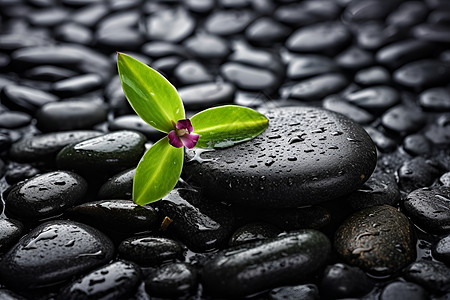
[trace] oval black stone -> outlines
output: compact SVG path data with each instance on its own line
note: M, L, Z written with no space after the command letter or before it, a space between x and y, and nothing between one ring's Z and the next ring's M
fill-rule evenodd
M275 43L282 42L286 39L291 32L290 28L287 27L279 23L268 17L262 17L254 22L246 29L245 34L246 38L252 43L257 45L266 46L271 46Z
M405 161L400 167L397 172L399 185L402 190L406 192L411 192L416 189L430 186L439 176L441 172L440 168L435 161L431 160L427 160L422 157L416 157L408 161Z
M136 115L137 114L129 115L128 114L117 117L113 120L109 121L108 125L108 129L112 131L129 130L135 131L139 132L143 134L149 139L153 141L157 141L161 138L165 136L165 134L158 130L154 128L143 120L143 119ZM183 99L184 104L186 105L185 99Z
M391 108L385 112L381 118L381 124L386 128L399 134L411 133L419 130L425 123L425 118L423 113L419 110L414 108L410 108L404 105L398 105Z
M421 300L425 300L430 298L426 290L419 285L411 282L405 282L397 281L389 284L384 287L380 295L380 300L395 300L400 299Z
M276 288L270 291L269 298L271 300L294 300L298 299L309 300L316 300L320 298L319 291L315 284L306 284L302 285L292 286L287 286Z
M398 103L400 100L400 96L398 92L394 88L387 86L375 86L356 91L346 95L345 99L354 104L372 113L379 114Z
M416 283L435 293L446 293L450 292L450 268L444 264L436 261L421 260L411 264L405 269L404 274L405 279Z
M430 59L426 59L424 60L418 60L407 64L396 70L393 74L394 81L399 84L417 91L420 91L426 88L449 83L450 81L450 64L438 60Z
M435 51L435 45L423 41L411 39L409 40L405 40L390 44L382 48L377 52L376 57L377 62L391 69L396 69L405 64L419 59L430 57Z
M433 257L438 260L448 265L450 264L450 234L448 234L440 239L433 247L432 250Z
M340 97L341 96L332 95L327 97L323 100L322 104L325 109L339 113L356 122L359 124L367 124L372 122L375 118L374 116L365 110L354 105Z
M32 118L29 114L23 112L13 111L6 111L4 112L0 112L0 128L12 129L22 127L27 125L31 122Z
M276 236L281 233L281 230L275 226L268 223L250 223L240 227L234 232L229 241L229 246L237 246L245 243L277 237Z
M101 87L103 83L102 79L99 75L95 74L86 74L82 75L76 76L53 83L52 89L53 93L62 97L72 97L76 96L92 91Z
M135 168L123 171L115 175L107 180L100 188L98 192L98 199L121 199L132 200L132 193L133 181L135 173Z
M242 9L244 10L224 10L218 11L212 14L206 19L205 24L205 29L210 33L217 35L223 36L227 36L239 33L245 30L246 28L255 17L253 12L248 10Z
M0 253L4 253L5 251L9 250L11 246L13 246L15 242L17 242L22 235L24 227L21 222L13 219L6 218L2 218L0 221Z
M30 87L15 85L9 85L2 88L0 96L3 104L7 107L13 110L17 110L22 111L29 113L34 113L38 109L44 105L48 103L57 101L59 98L52 94L36 89Z
M426 90L420 94L419 99L419 104L424 110L431 111L441 112L446 111L450 111L450 90L440 87L436 87L438 88L433 88Z
M236 89L232 84L224 82L219 82L215 83L204 83L183 87L178 90L181 98L186 108L190 110L197 110L209 108L217 105L222 104L233 103L235 93Z
M147 26L147 37L151 40L159 40L173 42L180 42L191 34L195 28L195 20L184 8L178 7L180 8L162 10L155 14L149 16Z
M314 76L338 71L338 68L335 62L331 59L325 56L315 55L301 55L296 56L289 62L286 73L287 77L294 80L299 80Z
M336 73L326 74L320 75L304 80L299 83L294 85L289 92L289 96L294 99L305 101L312 101L321 100L329 95L334 94L340 91L346 87L349 83L347 79L342 74Z
M225 59L229 55L231 51L229 44L226 40L214 35L202 33L199 33L194 36L186 40L184 44L188 51L197 58L215 61L221 61Z

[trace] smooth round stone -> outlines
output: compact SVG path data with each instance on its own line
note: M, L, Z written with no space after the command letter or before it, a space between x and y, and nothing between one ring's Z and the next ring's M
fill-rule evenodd
M425 60L420 60L409 63L396 70L393 74L394 81L399 84L417 91L420 91L426 88L447 83L450 81L450 65L438 60L430 59Z
M206 14L210 12L214 9L215 5L215 1L211 0L185 0L185 4L190 11L199 14Z
M68 17L68 11L58 7L52 7L54 8L43 9L37 10L31 13L28 18L31 25L38 27L49 27L56 26L60 24L65 21Z
M118 248L119 257L135 262L141 266L153 266L162 264L163 262L172 261L178 259L183 259L183 249L181 245L174 240L161 237L142 236L136 237L129 238L121 242Z
M432 250L433 257L438 260L446 264L450 264L450 234L448 234L440 239L433 247Z
M286 47L290 50L295 52L318 53L329 55L334 55L338 53L350 43L351 39L351 33L342 23L332 22L326 22L303 27L297 30L290 36L286 42Z
M365 271L375 275L387 275L396 273L405 267L416 258L414 234L412 227L407 217L401 213L394 207L386 205L370 207L357 212L348 218L339 228L336 232L334 246L340 256L349 264L360 268Z
M377 130L372 127L365 127L366 132L368 133L375 144L378 150L386 153L391 152L397 149L397 142L380 131Z
M270 93L274 92L278 88L281 83L281 81L279 77L273 73L265 69L232 62L227 62L221 66L221 72L224 77L229 81L234 84L240 89L251 91L264 91Z
M240 63L269 70L277 74L282 74L285 70L284 65L282 61L280 56L272 52L261 50L247 46L245 43L234 43L234 52L228 57L228 61Z
M100 200L102 201L86 202L71 209L66 213L72 219L90 225L111 235L129 235L140 232L148 231L152 229L157 229L158 216L156 211L153 207L147 206L141 206L136 204L129 200Z
M110 8L104 3L100 2L98 3L92 4L76 10L72 13L71 18L75 23L83 25L89 27L93 27L110 12Z
M94 125L106 121L107 113L107 107L102 103L83 101L67 101L49 103L41 107L36 113L36 127L43 132L68 131L87 129L92 129Z
M450 28L449 24L434 24L425 23L417 25L413 29L413 34L416 38L427 41L441 43L450 43Z
M338 54L335 59L338 66L344 69L355 71L370 66L374 64L374 58L371 52L362 49L356 46L352 46L339 54Z
M147 22L147 36L149 40L159 40L171 42L180 42L190 35L191 35L195 28L195 19L184 9L181 8L161 10L157 13L150 15Z
M82 177L72 172L60 171L55 171L40 175L19 183L13 186L6 199L5 198L7 213L24 220L37 219L42 219L60 214L69 208L73 206L79 201L83 199L87 191L87 183Z
M380 66L373 66L359 71L355 74L354 79L355 83L364 86L382 85L391 83L391 77L389 72L384 68Z
M428 127L425 132L426 137L434 143L432 144L442 145L446 145L450 144L450 126L449 117L445 115L443 115L439 117L438 116L437 120Z
M286 3L279 6L274 13L274 18L280 22L284 23L294 28L296 28L311 24L331 20L337 18L341 10L336 3L329 1L325 2L307 1L303 2L291 1L292 3L285 1Z
M11 145L12 141L12 139L10 135L9 134L0 132L0 151L4 151L9 149Z
M106 51L111 52L115 49L119 49L122 51L136 51L143 45L146 40L142 32L130 28L113 27L111 28L107 28L96 32L95 37L95 42L98 47Z
M384 19L391 11L395 4L391 2L380 2L373 0L367 0L365 1L361 1L351 2L347 7L343 13L342 16L343 19L350 22L361 22L373 20Z
M195 251L202 251L218 248L225 244L231 235L234 224L234 217L230 210L225 206L219 203L201 201L198 192L184 189L175 189L161 200L157 203L161 215L166 216L174 221L168 227L169 232L173 232L179 239L191 249Z
M77 172L91 176L98 176L98 174L107 175L112 175L125 170L136 166L144 152L146 139L142 134L131 131L118 131L90 139L76 144L68 145L59 152L56 159L57 167L64 169L71 169Z
M439 181L445 186L450 186L450 172L446 172L448 173L444 173L440 178Z
M93 38L92 32L88 28L83 26L79 24L69 22L58 26L55 30L55 38L59 40L64 42L81 44L86 45L91 45Z
M13 62L18 68L24 69L40 65L50 65L57 66L66 67L70 68L75 66L81 62L82 58L77 55L73 50L73 48L66 46L41 46L37 47L28 47L19 49L13 52L11 55Z
M100 188L98 192L98 199L121 199L132 200L132 193L133 181L135 172L135 168L123 171L115 175L107 180Z
M353 297L361 297L371 291L374 285L363 271L357 267L353 267L340 263L327 266L324 272L321 283L320 288L324 297L332 299L348 298Z
M0 35L0 49L4 52L10 52L22 48L40 46L44 45L47 42L45 38L27 35L27 33L11 32L12 33L7 33Z
M22 223L16 220L8 218L0 218L0 253L3 253L9 250L11 246L13 246L19 239L22 235L24 227Z
M1 288L0 291L0 298L6 300L25 300L27 299L14 292L3 288Z
M174 70L184 59L180 57L176 56L167 56L169 57L164 57L159 59L152 62L150 66L161 73L166 77L170 77L173 76L173 72Z
M165 134L157 130L150 125L144 121L140 117L135 114L131 115L126 115L120 116L116 118L108 123L108 129L111 131L130 130L139 132L143 134L149 139L155 141L159 140L160 138L164 137ZM184 103L186 108L186 102L184 98L182 98Z
M212 81L213 79L212 75L208 73L207 69L201 64L195 61L191 60L187 60L180 63L174 70L174 76L177 81L180 85L186 85L195 84Z
M191 54L200 59L203 59L217 61L222 61L230 54L231 50L227 40L226 40L214 35L201 33L199 33L194 36L188 39L184 43L184 45Z
M325 109L339 113L356 122L359 124L368 124L374 121L375 117L371 114L365 110L360 108L357 106L350 103L339 96L331 95L323 100L322 104Z
M434 44L414 39L409 39L393 43L383 47L376 54L376 59L378 63L387 67L391 69L396 69L405 64L416 60L426 58L432 56L436 50Z
M245 30L248 25L253 21L255 17L252 11L243 9L239 10L229 9L231 10L219 10L215 12L208 16L206 20L204 25L207 32L217 35L222 36L228 36L240 33Z
M266 223L249 223L237 229L232 235L228 244L230 247L235 246L250 242L272 238L276 237L277 235L281 233L281 230L273 225Z
M232 84L225 82L218 82L214 83L205 83L197 84L179 88L178 91L181 98L186 109L191 110L197 110L209 108L221 104L233 103L234 98L236 89Z
M423 155L427 155L430 154L432 148L431 147L431 143L424 135L420 134L413 134L406 137L403 142L403 147L406 152L413 156Z
M394 88L387 86L376 86L359 90L346 95L345 94L345 99L354 104L372 113L379 114L385 111L389 108L397 104L400 100L400 96L398 92Z
M295 56L288 64L286 73L287 77L293 80L299 80L314 76L338 71L338 67L333 60L325 56L315 55L302 55L300 56Z
M62 80L54 83L52 87L53 93L58 95L62 97L72 97L80 95L100 88L103 84L103 80L99 75L95 74L84 74L86 75L81 75Z
M2 104L9 108L13 110L23 111L27 113L34 113L38 109L44 105L48 103L57 101L58 97L52 94L33 88L24 86L14 85L9 85L4 87L1 91L0 96L2 100Z
M90 299L126 299L135 293L142 277L140 268L133 263L124 261L117 261L96 269L74 281L59 292L56 299L63 300Z
M319 291L316 285L312 284L304 284L306 285L288 286L276 288L271 290L269 294L269 300L294 300L298 299L309 300L315 300L319 299Z
M433 88L426 90L420 94L419 99L419 104L424 110L429 111L443 112L444 111L450 111L450 92L447 88L437 87L438 88Z
M288 37L291 32L291 29L279 23L268 17L262 17L255 21L246 29L245 34L246 38L250 43L262 46L272 46L273 44L282 42Z
M142 53L152 58L160 58L173 55L182 57L186 57L186 50L181 46L177 44L168 42L160 41L154 41L144 44L142 47Z
M196 290L198 283L198 277L196 269L185 263L172 263L159 268L150 274L145 281L145 288L148 294L153 297L172 298L172 299L189 296L191 294Z
M361 188L348 196L347 200L351 208L356 211L369 207L386 204L392 206L396 206L400 200L401 196L394 176L385 173L375 172Z
M110 14L101 20L101 22L95 27L99 31L116 29L125 28L131 28L137 26L140 21L142 17L141 12L134 10L126 10L124 11L120 11Z
M381 120L381 124L387 129L395 132L399 134L412 133L417 131L424 125L426 121L423 113L415 108L411 108L403 105L398 105L391 108L382 115Z
M0 277L2 281L10 286L20 289L31 289L55 284L70 279L91 269L105 264L113 258L114 250L112 242L100 232L93 228L83 224L70 221L59 220L44 223L35 228L23 238L8 252L4 255L0 269Z
M292 87L289 96L292 98L304 101L313 101L320 100L330 95L338 92L345 88L349 83L347 79L342 74L336 73L330 73L316 76L302 81Z
M382 291L379 300L394 300L401 299L420 300L424 300L429 299L429 295L425 289L419 285L409 282L397 281L389 284L384 287Z
M205 264L202 271L202 283L206 293L212 295L235 298L256 293L269 289L308 279L322 268L331 252L330 240L321 232L313 230L303 230L298 232L289 233L279 237L262 241L258 241L227 249L217 255Z
M196 154L203 159L213 159L202 163L194 161L185 164L184 171L189 178L189 183L199 187L213 199L229 201L245 206L270 207L296 207L307 204L313 204L334 199L358 189L370 176L376 164L376 149L366 132L357 124L338 114L317 108L305 107L288 107L269 111L265 113L269 120L269 127L261 134L252 140L229 148ZM191 151L186 151L187 161L193 158L195 153Z
M425 3L418 1L408 1L410 2L405 2L400 5L397 9L390 13L386 20L388 24L392 25L397 26L408 28L412 27L412 26L420 23L426 19L428 13L428 9Z
M97 131L91 131L87 130L85 131L73 131L50 133L22 138L22 139L12 145L9 154L13 160L21 162L33 162L53 160L59 151L69 144L76 143L95 137L102 135L102 133Z
M419 156L403 163L400 167L397 172L399 185L402 190L406 192L410 192L416 189L430 186L439 176L441 173L440 166L435 162L431 160L426 160L422 157Z
M27 70L24 74L27 78L40 81L44 81L53 82L69 78L77 75L78 73L70 69L54 66L45 65L41 66L38 66L31 69Z
M440 186L442 187L437 187L421 189L417 189L409 194L403 204L406 213L420 228L433 233L450 233L450 207L448 204L450 200L450 187Z
M441 294L450 291L450 268L444 264L436 261L421 260L413 263L407 267L404 272L404 276L408 281L412 281L433 292Z
M389 43L391 43L403 38L401 28L398 28L390 26L386 26L384 22L373 21L360 24L358 24L356 35L356 43L362 48L368 50L376 50Z
M0 128L13 129L25 126L31 123L32 117L28 114L23 112L15 111L6 111L0 113Z
M27 179L35 176L41 173L39 169L35 168L30 165L26 164L24 165L14 164L14 167L7 170L5 174L5 179L7 183L11 185Z

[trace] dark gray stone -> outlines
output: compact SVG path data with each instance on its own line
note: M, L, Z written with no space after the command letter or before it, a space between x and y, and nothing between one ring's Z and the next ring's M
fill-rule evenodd
M407 64L396 70L393 74L393 78L395 82L406 87L411 88L417 91L421 91L427 88L439 85L450 83L450 64L434 59L426 59L424 60L418 60Z
M338 66L344 69L352 71L356 71L369 66L373 65L375 61L372 53L366 50L364 50L356 46L351 46L337 55L335 59Z
M9 167L5 174L5 179L8 184L12 185L21 181L28 179L37 175L42 172L40 170L28 164L13 164L15 165Z
M434 261L421 260L411 264L405 269L404 274L405 279L416 283L435 293L445 293L450 291L450 268L442 263Z
M367 124L372 122L375 118L374 116L365 110L358 107L350 103L339 96L333 95L325 98L323 102L322 101L323 108L334 112L339 113L356 122L360 124Z
M268 17L262 17L254 22L246 29L245 34L247 40L253 44L263 46L272 46L273 44L283 42L289 35L292 31L288 27L283 25Z
M371 138L375 144L378 150L386 153L391 152L397 149L397 142L380 131L377 130L372 127L365 126L364 128Z
M432 56L435 51L436 46L431 43L426 42L414 39L409 39L387 45L376 52L376 58L377 62L393 70L394 70L407 63L420 59L426 58Z
M212 75L208 73L207 69L201 64L195 61L191 60L185 60L178 65L174 70L174 76L179 85L188 85L195 84L212 81L213 79Z
M180 8L161 10L159 12L148 17L147 26L147 38L150 40L159 40L171 42L180 42L190 35L195 30L195 20L184 8L178 7Z
M211 61L222 61L230 54L231 50L228 41L217 36L209 34L203 33L198 33L192 37L187 39L183 44L192 55L200 59L205 59Z
M268 93L272 93L279 87L281 83L281 79L275 74L265 69L232 62L227 62L221 66L221 72L224 77L229 81L234 84L240 89L252 91L264 91Z
M123 171L115 175L107 180L100 188L98 192L98 199L121 199L132 200L132 195L133 181L135 173L135 168Z
M280 229L268 223L250 223L240 227L234 232L229 241L228 245L232 247L233 246L241 245L242 244L259 240L263 240L269 238L273 238L277 236L281 231Z
M382 115L381 119L381 123L386 129L390 130L399 134L403 134L412 133L417 131L424 125L426 121L423 113L419 110L415 108L410 108L404 105L400 104L391 108Z
M450 28L449 24L436 24L425 23L417 25L413 29L413 34L416 38L427 41L441 43L450 43Z
M23 224L20 221L8 218L0 218L0 253L3 253L9 250L19 239L22 235L24 228Z
M274 300L295 300L299 299L306 300L319 300L320 298L318 289L316 285L312 284L304 284L306 285L289 286L276 288L270 291L269 299Z
M288 1L284 2L274 12L274 18L280 22L284 23L294 28L298 28L303 26L325 21L336 19L341 11L341 9L337 3L333 2L324 2L308 1L304 2Z
M30 124L32 117L28 114L23 112L15 111L6 111L0 113L0 128L13 129L21 127L23 127Z
M432 250L433 257L438 260L448 265L450 264L450 234L448 234L440 239L433 247Z
M38 66L31 69L27 70L24 74L27 78L35 80L39 80L53 82L58 81L72 77L79 74L73 70L55 66L44 65L42 66Z
M27 299L14 292L3 288L1 288L0 291L0 298L6 300L25 300Z
M408 161L405 161L400 167L397 172L399 185L402 190L406 192L411 192L416 189L430 186L439 176L441 173L440 167L435 161L431 160L427 160L422 157L416 157Z
M52 86L52 92L55 94L65 98L77 96L98 89L103 86L103 81L101 77L97 74L85 74L83 75L76 76L56 82Z
M313 55L302 55L300 56L296 56L289 62L286 73L287 77L294 80L299 80L314 76L338 71L338 67L333 60L325 56Z
M349 83L349 82L344 75L337 73L326 74L320 75L304 80L299 83L295 84L290 90L289 95L292 98L304 101L314 101L321 100L329 95L334 94L344 89Z
M428 8L426 4L420 1L409 1L401 4L398 8L393 11L388 15L386 20L388 24L401 27L409 28L424 21L428 13Z
M139 132L145 135L149 139L153 141L157 141L161 138L167 135L156 129L147 123L141 118L135 114L128 114L117 117L112 120L108 121L108 130L113 131L130 130ZM186 107L186 102L184 98L182 98Z
M233 103L234 98L236 89L232 84L224 82L219 82L215 83L205 83L187 86L183 87L178 90L180 96L183 101L185 108L189 110L197 110L209 108L221 104L226 104Z
M425 156L429 155L431 152L432 146L431 148L431 143L424 135L420 134L413 134L406 137L405 138L403 142L403 149L411 155L414 156L422 155Z
M90 45L93 40L93 35L91 31L86 27L79 24L75 23L68 22L59 26L55 29L55 37L59 40L64 42L81 44L86 45Z
M420 94L419 99L419 104L424 110L429 111L434 111L439 112L450 111L450 90L446 88L440 87L436 87L438 88L433 88L426 90Z
M219 10L209 15L204 24L206 31L213 34L223 36L228 36L240 33L244 31L250 23L254 20L255 16L252 11L243 9L239 10L229 9L231 10Z
M395 300L400 299L421 300L425 300L430 298L426 290L419 285L409 282L395 281L385 286L382 291L380 295L380 300Z
M384 22L375 21L358 24L356 35L356 42L361 48L369 50L376 50L384 46L389 43L397 41L404 37L401 29L393 26L386 26Z
M9 108L13 110L23 111L27 113L33 113L45 104L59 100L58 96L40 90L29 87L17 85L9 85L4 87L1 91L0 96L2 100L2 104Z
M397 104L400 100L400 96L398 92L393 88L388 86L375 86L355 91L346 95L345 94L345 99L354 104L372 113L376 114L380 114L385 111L389 108Z
M355 74L354 78L354 82L362 86L366 86L383 85L391 83L391 76L389 72L383 67L379 66L373 66L359 71Z

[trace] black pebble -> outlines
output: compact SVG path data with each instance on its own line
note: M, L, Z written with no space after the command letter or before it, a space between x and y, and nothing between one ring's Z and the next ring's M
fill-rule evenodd
M444 264L436 261L421 260L411 264L405 269L404 274L405 279L416 283L435 293L446 293L450 292L450 268Z

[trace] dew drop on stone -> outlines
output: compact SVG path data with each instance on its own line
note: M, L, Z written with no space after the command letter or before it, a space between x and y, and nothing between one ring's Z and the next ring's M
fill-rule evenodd
M330 134L333 136L338 136L343 134L343 132L339 131L335 131Z

